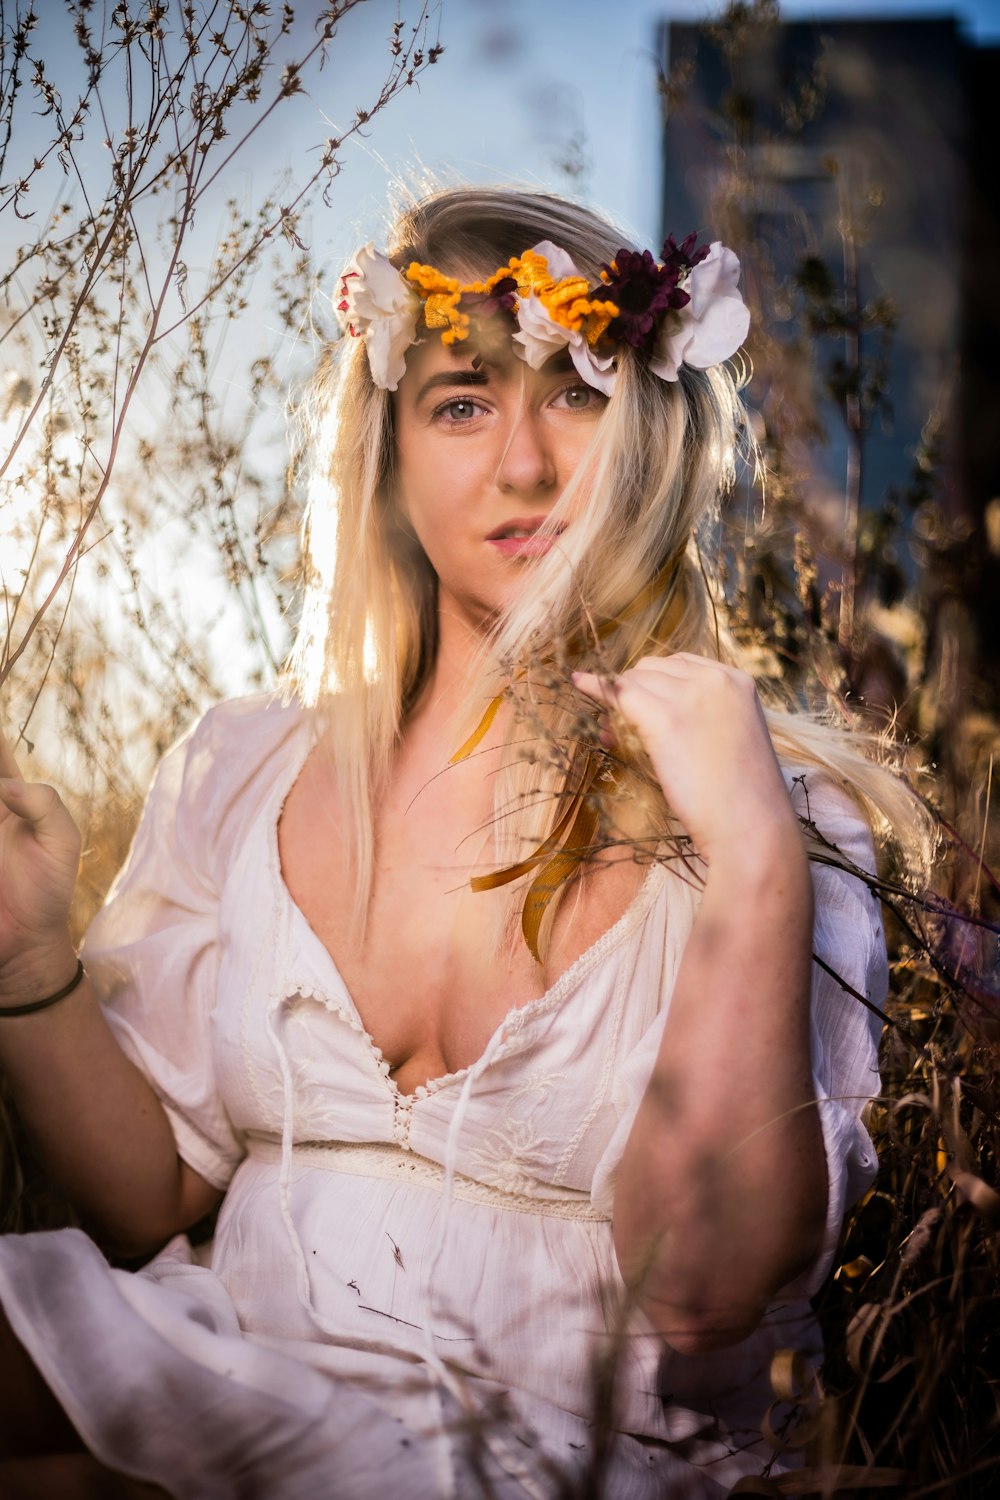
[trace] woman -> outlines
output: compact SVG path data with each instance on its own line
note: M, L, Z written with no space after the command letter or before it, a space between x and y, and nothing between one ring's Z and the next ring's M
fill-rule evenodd
M0 1241L0 1292L13 1377L8 1458L84 1443L92 1463L184 1496L565 1495L711 1496L775 1458L761 1427L782 1428L768 1371L777 1350L819 1351L806 1299L826 1274L843 1211L875 1172L860 1108L878 1086L872 1017L835 978L880 1005L886 968L876 900L849 866L872 867L868 818L913 819L897 783L832 732L762 707L716 619L694 541L731 476L741 413L725 361L748 328L732 252L667 241L662 261L621 248L621 236L590 212L545 194L462 190L436 194L401 215L388 258L365 246L339 281L335 299L346 327L341 372L317 381L311 578L289 702L255 698L217 708L162 763L128 863L87 939L85 976L65 932L79 841L53 790L3 782L0 1056L28 1129L97 1241L118 1258L152 1259L140 1273L115 1270L79 1231ZM194 1254L183 1234L223 1201L211 1247ZM801 822L826 861L809 865Z

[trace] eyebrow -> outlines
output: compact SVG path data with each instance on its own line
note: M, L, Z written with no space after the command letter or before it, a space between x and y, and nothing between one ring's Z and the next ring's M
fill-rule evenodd
M429 377L421 386L415 399L416 403L420 402L430 390L446 386L457 387L468 386L481 388L490 384L489 365L484 363L479 369L469 368L442 371ZM568 373L574 366L568 349L563 349L546 361L546 367L554 374Z
M489 374L485 368L477 370L469 368L465 369L447 370L430 376L422 385L417 393L416 402L421 402L430 390L444 386L457 387L468 386L481 387L489 385Z

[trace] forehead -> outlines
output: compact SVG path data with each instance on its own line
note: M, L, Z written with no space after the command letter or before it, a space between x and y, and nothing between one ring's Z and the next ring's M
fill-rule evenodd
M407 350L405 373L400 382L399 391L416 400L430 379L436 387L451 384L483 387L496 382L520 381L536 376L548 379L571 371L573 367L567 348L560 350L547 361L540 372L533 371L515 352L509 335L490 339L487 348L472 334L465 340L446 345L437 333L431 332Z

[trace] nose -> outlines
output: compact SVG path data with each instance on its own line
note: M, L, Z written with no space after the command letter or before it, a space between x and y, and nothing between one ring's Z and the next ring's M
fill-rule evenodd
M534 497L545 495L555 487L557 478L556 465L549 435L538 415L522 407L514 417L497 465L496 482L500 491Z

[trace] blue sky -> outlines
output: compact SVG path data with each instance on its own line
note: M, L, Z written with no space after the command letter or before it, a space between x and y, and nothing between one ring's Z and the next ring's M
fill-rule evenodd
M431 172L480 180L521 180L557 188L569 185L556 161L576 137L590 165L583 179L584 194L645 243L653 244L659 224L659 120L653 55L658 21L698 21L718 10L700 0L442 0L438 22L446 53L417 91L397 101L374 123L368 140L350 148L345 173L333 193L334 212L329 221L316 224L319 259L337 261L360 239L377 238L394 176L414 177L423 163ZM329 98L313 100L339 124L345 123L356 104L357 88L381 62L381 41L395 13L394 0L372 0L345 21L329 80ZM1000 44L1000 0L960 0L952 6L937 0L827 0L822 6L787 0L781 12L788 19L811 17L838 20L862 16L955 15L971 41Z
M655 37L661 20L698 22L720 11L707 0L432 0L431 36L438 34L446 50L440 61L344 147L344 169L330 190L329 207L316 207L302 226L326 282L333 280L359 241L383 239L395 182L419 183L421 179L518 182L577 193L602 208L639 242L658 249L661 119L656 90ZM249 206L261 198L279 174L306 175L323 140L346 129L359 106L370 106L386 73L389 31L398 13L396 0L366 0L343 19L324 72L309 79L309 93L286 102L268 133L238 158L225 187ZM955 15L971 41L1000 45L1000 0L785 0L782 16L842 20L850 17ZM41 6L42 24L36 37L57 79L64 46L71 79L77 61L61 0L48 0ZM220 225L207 207L189 256L193 286L211 254ZM312 39L312 18L322 9L318 0L296 0L296 29L288 53L300 54ZM583 173L572 181L558 163L574 149L586 163ZM24 235L24 227L8 213L0 231L5 248ZM32 207L41 207L49 190L48 177L32 197ZM408 22L419 10L419 0L400 0ZM91 167L103 177L107 158L100 150ZM39 120L36 129L47 138L47 121ZM22 155L33 143L22 139Z

